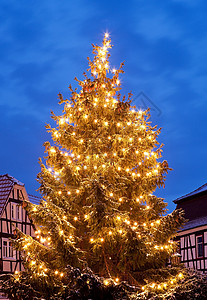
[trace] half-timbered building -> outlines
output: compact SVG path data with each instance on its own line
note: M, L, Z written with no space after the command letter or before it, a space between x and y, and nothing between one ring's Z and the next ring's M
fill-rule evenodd
M29 235L34 235L34 227L29 218L25 210L22 206L22 203L24 199L34 202L38 202L38 197L32 196L26 193L25 185L13 177L7 174L3 175L0 175L0 274L5 273L11 273L22 270L22 268L20 252L13 249L11 240L15 227L19 228L21 231Z
M185 266L199 270L206 273L207 271L207 183L192 192L177 199L173 201L177 205L176 208L182 208L185 213L185 217L188 221L181 229L178 233L177 237L180 242L180 246L181 262L185 264Z

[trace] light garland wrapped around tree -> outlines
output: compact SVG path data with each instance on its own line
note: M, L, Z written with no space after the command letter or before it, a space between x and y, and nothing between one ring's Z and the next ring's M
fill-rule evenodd
M164 185L165 176L169 169L167 161L160 162L162 145L157 142L157 137L161 131L156 126L152 127L149 121L149 111L138 110L131 106L131 93L127 99L120 97L121 82L119 76L122 72L123 63L118 70L111 68L109 62L111 43L109 36L105 34L102 45L93 47L94 60L89 60L89 76L84 72L85 80L81 81L76 79L81 89L73 90L70 85L71 96L70 100L66 99L59 93L60 104L64 105L63 113L60 117L52 113L52 118L56 123L56 127L46 126L51 135L53 143L45 142L46 164L41 161L41 171L38 175L42 197L40 205L25 202L24 206L36 227L35 238L26 235L17 229L17 237L14 242L16 249L21 250L24 262L25 272L15 274L12 280L20 285L25 282L29 283L33 293L31 297L50 299L67 299L63 297L68 284L72 290L71 284L74 273L76 269L80 278L90 268L94 274L98 275L101 283L106 287L120 285L125 279L143 294L152 290L160 292L169 287L174 287L185 277L179 269L168 269L167 275L155 282L153 278L143 276L151 270L159 270L165 267L167 262L176 249L177 245L173 240L176 233L184 222L183 211L177 210L166 216L166 203L153 194L156 188ZM94 275L86 276L85 285L90 285Z

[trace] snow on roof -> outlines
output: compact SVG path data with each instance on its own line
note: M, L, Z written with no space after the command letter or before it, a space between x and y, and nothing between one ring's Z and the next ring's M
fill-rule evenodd
M175 203L179 202L181 200L197 194L207 191L207 183L205 184L193 191L185 195L180 197L173 201Z
M198 227L207 225L207 216L203 217L200 218L196 219L195 219L191 221L189 221L182 227L180 231L184 231L190 229L192 229Z

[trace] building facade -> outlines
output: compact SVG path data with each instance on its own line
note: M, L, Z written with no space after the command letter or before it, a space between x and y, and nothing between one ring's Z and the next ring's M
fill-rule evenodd
M174 201L177 209L182 208L185 212L185 217L188 221L181 229L177 234L177 238L180 242L180 246L181 262L185 264L185 266L207 273L207 184L204 185L190 193L175 200Z
M16 227L26 234L34 236L34 226L30 220L25 209L22 208L22 203L25 199L32 202L36 201L40 198L27 194L25 187L25 185L13 177L6 174L4 175L0 175L0 274L5 273L12 273L16 271L21 271L22 269L21 257L20 252L13 249L12 245L11 238L14 237L13 232Z

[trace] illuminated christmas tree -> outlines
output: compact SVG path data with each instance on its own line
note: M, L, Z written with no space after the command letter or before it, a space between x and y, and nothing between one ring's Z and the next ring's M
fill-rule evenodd
M155 276L146 284L144 274L148 274L153 269L155 273L165 269L166 265L177 246L173 239L177 231L184 222L182 211L176 211L166 216L166 202L154 195L156 187L164 186L165 176L169 169L166 161L160 162L162 146L156 141L161 130L149 122L149 111L138 110L131 106L131 93L126 100L120 96L121 83L119 76L122 72L122 63L119 69L111 69L108 51L111 47L109 36L105 34L102 45L93 47L94 60L89 60L89 74L84 73L85 81L76 80L81 88L73 90L70 86L71 96L70 101L59 94L60 104L64 105L63 113L60 117L52 113L52 117L56 124L54 128L47 124L47 129L51 134L53 142L45 142L46 164L41 163L41 172L38 176L42 198L40 206L25 202L24 206L36 227L36 239L25 235L17 229L15 245L22 253L25 268L25 272L14 275L12 283L20 288L29 283L31 295L46 299L65 299L63 295L68 284L71 290L71 282L85 274L85 282L86 286L91 284L95 277L89 270L100 277L104 286L117 286L124 280L135 285L142 291L153 289L158 291L175 286L185 275L176 269L166 271L153 283Z

